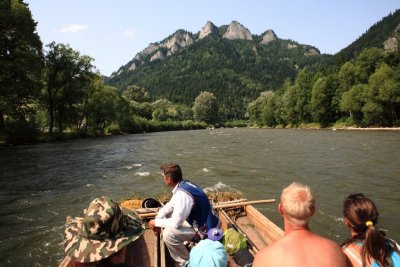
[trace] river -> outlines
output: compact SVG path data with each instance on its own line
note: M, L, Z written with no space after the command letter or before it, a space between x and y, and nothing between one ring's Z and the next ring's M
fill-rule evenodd
M317 212L311 223L312 230L339 243L345 240L348 234L342 218L342 203L347 194L362 192L374 200L380 212L379 226L392 238L400 241L400 230L398 226L400 215L400 132L267 129L240 128L167 132L117 136L56 142L27 146L0 148L0 266L56 266L63 256L63 233L66 215L78 216L91 200L101 195L107 195L117 200L134 195L142 198L156 196L170 191L163 183L159 169L160 163L175 162L181 165L185 177L209 190L234 190L242 192L249 200L279 198L282 188L294 181L305 183L311 187L317 197ZM258 209L280 226L282 222L275 204L256 205Z

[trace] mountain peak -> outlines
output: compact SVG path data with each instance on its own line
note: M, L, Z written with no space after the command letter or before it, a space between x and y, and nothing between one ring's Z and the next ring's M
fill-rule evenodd
M269 30L265 32L262 36L262 41L261 39L260 44L266 45L267 44L272 41L277 40L277 36L273 30Z
M232 21L229 25L227 30L223 37L224 38L231 40L239 39L246 40L253 40L251 32L245 27L238 22L236 21Z
M178 52L183 48L189 46L193 44L194 40L189 32L182 30L178 30L172 36L172 37L166 39L160 46L166 48L168 51L168 55L174 54Z
M215 34L218 35L218 29L211 21L207 21L207 22L204 27L203 27L199 33L199 39L202 39L211 34Z

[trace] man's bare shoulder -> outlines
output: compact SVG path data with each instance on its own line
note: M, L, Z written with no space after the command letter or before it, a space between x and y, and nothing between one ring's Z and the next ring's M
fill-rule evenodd
M313 263L315 263L315 266L323 266L319 264L322 264L325 266L345 267L346 263L344 255L339 245L335 242L331 240L313 233L312 232L308 239L302 242L309 248L309 256L313 259Z
M309 232L296 232L298 233L288 235L271 245L264 248L257 254L253 265L254 267L269 266L331 266L340 267L345 266L344 256L339 246L333 241ZM299 244L303 244L300 247Z
M324 249L329 248L336 251L341 251L341 249L339 245L335 242L331 240L324 237L320 236L316 234L313 234L313 237L312 242L314 242L316 246L321 246L321 249Z
M285 255L287 251L287 247L286 244L287 242L285 237L281 239L272 244L265 247L257 253L257 254L254 260L253 267L259 267L268 265L269 266L283 266L279 264L281 259L280 255Z

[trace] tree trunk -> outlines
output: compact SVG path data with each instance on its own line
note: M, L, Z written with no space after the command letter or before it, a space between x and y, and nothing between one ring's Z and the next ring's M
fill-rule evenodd
M59 134L62 135L63 131L63 124L60 118L58 121Z
M51 91L48 89L49 100L48 105L48 111L50 119L49 126L49 134L52 135L54 126L54 104L53 99L51 95Z
M397 118L396 108L394 104L392 104L392 127L396 126L398 122L398 116Z
M54 116L52 108L49 108L49 114L50 118L49 127L49 134L52 135L54 126Z
M0 111L0 133L5 133L5 122L4 115L2 111Z

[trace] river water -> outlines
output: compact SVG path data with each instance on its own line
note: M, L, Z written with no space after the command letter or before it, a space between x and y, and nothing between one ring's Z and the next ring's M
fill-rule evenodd
M66 215L77 216L96 196L107 195L117 200L134 195L142 198L155 196L171 191L163 184L158 165L167 162L175 162L181 165L185 177L209 190L239 190L249 200L279 198L282 188L295 180L309 185L315 193L317 200L317 212L311 223L312 230L339 243L346 239L348 233L343 221L341 211L342 203L347 194L362 192L374 200L380 212L379 226L391 237L400 241L399 219L400 215L400 132L263 129L240 128L153 133L56 142L29 146L0 148L0 266L56 266L63 256L63 232ZM281 227L282 223L275 204L256 205L256 207Z

